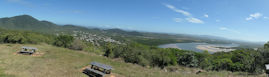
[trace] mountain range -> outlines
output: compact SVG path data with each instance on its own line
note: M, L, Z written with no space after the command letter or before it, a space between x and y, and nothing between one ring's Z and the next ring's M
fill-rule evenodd
M196 42L217 43L237 43L243 45L241 46L253 47L257 47L261 45L261 44L254 43L243 41L237 41L224 38L220 37L204 35L198 35L178 34L158 33L149 32L129 31L124 30L120 29L107 29L93 28L89 28L81 26L71 25L59 25L49 21L41 21L29 15L21 15L17 16L11 17L0 18L0 28L12 30L22 30L38 32L52 34L70 34L77 37L78 38L89 41L93 42L97 41L118 42L116 43L124 42L132 40L133 41L139 42L143 44L152 45L157 45L171 43L192 42Z

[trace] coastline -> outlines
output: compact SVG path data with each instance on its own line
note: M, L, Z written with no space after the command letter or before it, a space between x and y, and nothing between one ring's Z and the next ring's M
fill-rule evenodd
M175 44L169 44L162 47L165 48L173 48L182 49L179 47Z
M161 48L174 48L188 50L194 51L196 52L200 52L207 51L211 53L220 52L229 52L235 50L235 49L230 48L234 46L225 45L222 45L208 44L193 43L189 44L188 43L183 45L182 46L183 47L185 47L185 49L184 48L180 48L181 46L182 45L179 45L177 43L173 44L167 44L159 46Z
M221 51L225 52L229 52L234 50L236 49L232 49L228 48L227 49L219 48L217 48L221 46L211 45L197 45L196 48L202 50L206 50L210 52L223 52Z

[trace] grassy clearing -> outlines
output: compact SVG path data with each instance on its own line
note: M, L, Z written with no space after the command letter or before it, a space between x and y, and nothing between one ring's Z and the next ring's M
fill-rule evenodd
M105 57L91 53L79 51L75 51L63 48L56 47L44 44L40 45L32 45L10 44L0 44L0 77L88 77L82 73L81 74L81 69L89 64L89 62L94 61L95 61L107 64L113 66L114 70L112 72L117 74L121 76L130 77L231 77L229 76L236 77L244 77L249 76L247 77L252 77L252 75L248 75L244 73L233 73L225 71L217 72L204 72L200 74L195 74L195 72L199 69L189 68L178 66L178 71L176 72L165 72L165 71L158 68L145 68L138 65L127 63L122 62L122 60L105 58ZM35 47L39 49L38 52L43 53L45 53L41 56L31 56L19 55L13 54L20 50L21 46L30 46ZM259 77L265 77L265 75L259 75Z

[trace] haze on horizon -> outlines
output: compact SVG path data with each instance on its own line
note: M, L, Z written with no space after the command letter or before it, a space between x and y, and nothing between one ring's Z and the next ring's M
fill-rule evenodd
M267 24L269 24L269 9L268 0L220 0L174 0L109 0L0 0L0 17L9 17L18 15L27 14L32 16L41 20L46 20L54 22L58 24L73 24L87 26L91 26L103 28L117 28L129 30L133 30L153 32L178 33L185 34L210 35L224 37L232 39L253 41L258 42L264 42L269 40L269 36L267 35L269 27Z

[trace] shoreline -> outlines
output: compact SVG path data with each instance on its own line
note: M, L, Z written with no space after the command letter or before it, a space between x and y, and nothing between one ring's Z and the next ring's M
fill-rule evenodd
M189 50L197 52L200 52L207 51L211 53L222 52L228 52L233 51L236 49L232 49L231 46L225 46L210 44L197 44L192 47L196 50L193 50L189 49ZM160 46L160 48L176 48L181 50L183 49L178 46L180 45L174 44L168 44Z
M169 44L162 47L163 48L176 48L181 50L182 49L175 44Z
M234 50L236 49L226 48L228 49L217 48L221 46L211 45L197 45L196 48L202 50L206 50L210 52L223 52L221 51L225 52L229 52Z

